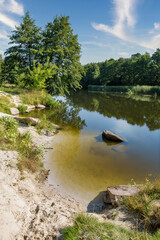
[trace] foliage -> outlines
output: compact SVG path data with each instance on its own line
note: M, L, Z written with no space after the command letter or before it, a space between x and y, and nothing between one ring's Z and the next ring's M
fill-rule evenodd
M43 66L39 61L36 67L36 61L33 61L33 71L29 66L27 73L23 73L18 77L17 78L18 85L21 87L27 87L33 89L42 89L46 88L46 79L48 82L50 78L51 80L56 73L57 75L57 69L56 65L49 62L49 58L48 58L46 63Z
M19 134L18 129L18 124L17 122L14 118L6 116L8 117L1 117L0 120L0 148L4 150L8 149L13 150L15 150L19 152L19 157L18 166L21 171L22 171L27 168L28 169L34 172L40 169L43 165L41 160L42 156L42 149L39 147L34 145L31 140L31 136L30 136L29 132L25 133L22 135Z
M116 240L114 239L123 240L127 240L131 239L138 240L155 240L160 238L160 231L159 231L153 235L149 234L146 232L138 232L120 227L106 222L99 222L96 218L87 216L80 214L75 218L73 226L65 228L63 231L63 238L66 240L77 240L81 239L92 240Z
M147 178L146 180L146 184L143 186L141 188L140 192L136 195L129 197L125 197L123 201L124 204L130 209L135 212L139 213L142 218L144 219L146 226L149 226L156 227L156 222L154 221L153 223L150 212L151 214L152 202L155 200L159 200L160 198L160 181L159 179L154 182L150 182ZM160 216L160 208L157 208L156 216Z
M50 94L46 93L46 91L42 90L44 91L33 90L35 91L30 91L23 94L20 94L21 102L22 100L23 104L36 105L40 104L44 105L49 108L53 108L58 107L59 103L54 100Z
M49 131L53 132L54 129L55 131L55 126L50 122L48 121L46 116L47 115L43 114L41 119L40 120L40 121L36 126L37 129L40 134L42 132L39 130L45 129Z
M6 96L0 95L0 112L1 112L5 113L10 114L10 107L14 107L14 104L11 103L10 98Z
M132 55L131 58L119 58L118 60L110 59L104 62L96 63L91 63L84 66L85 73L81 81L82 86L86 89L89 85L112 86L134 86L138 85L143 86L141 85L160 86L160 49L157 49L155 53L151 57L148 52L143 55L139 53Z
M2 80L3 82L2 75L2 67L3 61L1 53L0 56L0 87L2 84Z
M128 95L137 94L137 95L140 94L146 95L148 94L152 95L157 94L155 95L160 95L160 87L158 86L144 86L146 85L140 86L141 85L133 86L109 86L93 85L88 85L88 90L91 92L98 92L96 91L103 92L110 92L127 93Z
M27 109L27 106L23 105L18 105L18 107L17 107L20 113L24 113Z
M80 87L79 81L80 81L83 68L80 63L80 46L78 42L78 36L73 34L69 21L69 17L61 16L56 18L51 22L47 23L44 31L42 31L35 25L35 21L30 16L28 11L23 18L22 22L13 32L10 38L12 46L6 50L5 55L6 55L2 72L3 72L3 81L7 81L10 83L15 83L22 87L34 89L41 89L46 88L51 93L60 93L69 92L70 87L71 88L75 89Z

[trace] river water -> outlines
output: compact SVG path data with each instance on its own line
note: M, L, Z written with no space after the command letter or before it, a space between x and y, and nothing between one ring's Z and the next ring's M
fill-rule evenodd
M66 126L56 137L53 144L54 148L47 166L52 170L48 180L52 183L56 181L57 185L63 188L68 192L79 198L86 200L92 200L100 192L106 190L107 186L120 184L139 183L143 183L148 178L156 178L160 173L160 100L148 97L143 97L129 98L125 96L113 96L102 93L90 93L86 91L81 91L72 94L65 99L68 104L68 112L57 116L50 114L50 119ZM116 144L112 142L105 142L102 138L102 131L107 130L112 131L126 139L126 142Z

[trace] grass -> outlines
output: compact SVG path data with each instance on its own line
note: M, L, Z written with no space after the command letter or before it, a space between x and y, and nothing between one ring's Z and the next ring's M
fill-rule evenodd
M11 103L10 98L11 97L0 95L0 112L1 112L5 113L10 114L10 107L14 107L14 104Z
M34 145L32 142L29 132L25 133L22 135L19 134L18 129L18 124L14 118L10 117L1 117L0 120L0 149L5 150L15 150L19 152L19 156L18 167L21 172L25 169L29 169L30 171L35 172L41 170L43 166L42 160L43 154L43 150L39 147Z
M139 95L147 95L160 96L160 86L139 86L141 85L133 86L103 86L93 85L89 85L88 88L89 91L93 91L110 92L119 92L126 93L130 95L136 94Z
M17 107L20 113L25 113L26 109L27 111L27 106L26 106L22 104L23 105L18 105L18 107Z
M44 129L48 130L48 131L52 132L57 129L55 127L51 122L48 121L45 114L43 114L40 121L36 126L36 128L39 134L41 134L41 130Z
M80 214L75 218L74 223L74 225L70 227L65 228L63 231L63 239L66 240L81 240L79 239L88 240L139 240L155 240L160 239L160 231L158 231L153 235L149 234L146 232L139 232L132 230L128 230L124 228L105 222L99 222L96 218L83 215L84 214Z
M3 83L0 87L0 91L2 91L6 92L10 94L14 94L12 95L17 94L22 94L28 91L25 89L23 89L14 84Z
M53 108L56 107L59 103L54 100L50 94L46 93L46 91L29 91L29 92L22 94L20 94L20 99L21 99L23 104L36 105L40 104L44 105L49 108Z
M150 182L149 180L146 180L146 184L145 185L141 187L140 192L136 195L129 197L124 198L123 202L130 210L139 214L144 221L146 227L152 227L157 228L160 224L160 205L155 204L158 199L159 202L160 198L160 179L159 179L154 182Z

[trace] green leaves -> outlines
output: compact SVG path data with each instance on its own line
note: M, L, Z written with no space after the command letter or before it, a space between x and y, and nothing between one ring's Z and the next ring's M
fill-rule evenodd
M77 35L74 35L69 22L69 17L62 16L56 17L53 21L48 23L43 31L35 25L35 21L30 16L28 11L23 18L23 22L16 29L10 37L11 41L10 44L15 44L6 51L6 64L5 70L6 78L23 87L35 89L42 89L46 88L51 93L62 93L69 92L70 87L71 88L75 89L80 87L80 81L83 68L80 63L80 47Z

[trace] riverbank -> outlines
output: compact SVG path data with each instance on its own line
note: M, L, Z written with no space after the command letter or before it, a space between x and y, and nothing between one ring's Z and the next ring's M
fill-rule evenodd
M60 229L70 224L75 213L84 210L83 206L77 201L68 195L60 192L55 185L50 186L43 171L35 172L33 173L27 169L23 170L23 174L19 170L18 165L20 154L16 151L0 150L0 222L1 226L0 239L57 239L60 234ZM32 142L35 146L43 146L43 157L42 161L44 162L50 150L49 149L53 147L53 138L56 136L47 136L39 134L35 127L22 124L18 128L19 134L21 135L29 132L31 136ZM13 104L16 106L22 103L17 95L11 96ZM4 113L0 113L1 117L6 115ZM9 94L1 93L4 97ZM9 115L7 116L13 119L13 116Z
M0 197L1 195L0 204L0 221L2 230L0 238L5 239L60 239L62 238L61 234L63 229L67 226L71 226L73 224L75 216L82 211L86 215L92 215L99 219L102 222L112 223L127 228L132 232L131 229L136 229L143 230L143 226L140 225L138 221L139 217L135 214L131 214L123 205L115 209L111 206L105 206L104 203L95 197L94 201L84 203L66 192L54 183L51 186L46 178L46 175L41 172L32 172L27 169L23 169L23 173L19 170L18 165L20 154L16 151L10 151L6 150L0 151ZM21 136L27 132L31 134L32 143L36 146L38 145L43 146L42 162L45 162L50 152L49 148L54 148L53 141L56 136L48 136L40 134L36 127L21 124L18 128L19 134ZM22 103L17 95L10 96L14 105L17 106ZM71 238L63 238L66 239L73 239ZM9 117L13 117L10 114Z

